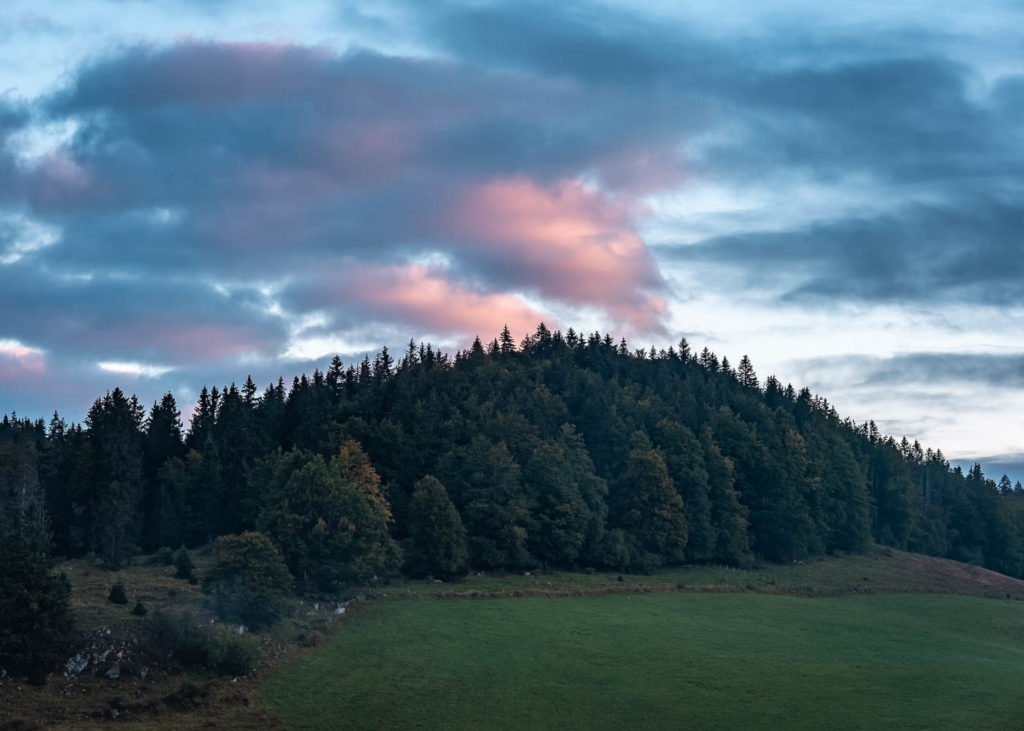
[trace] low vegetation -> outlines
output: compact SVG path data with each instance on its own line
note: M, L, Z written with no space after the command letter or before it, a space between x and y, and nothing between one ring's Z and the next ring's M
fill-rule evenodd
M1024 600L1024 582L974 566L882 548L859 554L786 565L766 564L744 570L722 566L684 566L647 575L589 572L472 573L456 581L408 580L357 589L346 607L314 601L282 600L283 618L266 631L238 633L238 624L219 621L216 597L174 576L176 570L158 554L125 566L117 573L130 604L114 605L107 601L113 574L83 559L61 563L55 569L66 574L72 586L69 605L77 624L80 657L123 654L113 678L110 663L89 666L77 674L52 676L44 687L32 687L15 677L0 679L0 698L8 718L49 727L78 727L117 717L119 723L143 727L194 726L212 723L221 728L298 726L318 720L294 715L307 698L296 689L305 684L318 689L342 676L359 687L349 674L380 657L373 677L389 679L376 693L398 698L405 678L393 663L419 645L403 645L418 628L433 637L419 622L444 630L446 621L462 621L474 654L512 640L487 635L487 626L500 630L504 614L494 615L493 601L452 601L456 599L527 598L550 608L517 619L519 633L552 621L572 638L590 643L590 637L571 625L579 615L564 598L587 598L584 603L614 598L602 620L640 648L645 636L627 632L637 620L635 600L680 594L699 603L704 594L742 594L750 603L716 605L721 631L729 631L729 611L752 625L762 620L769 636L781 614L810 622L815 615L799 614L808 597L836 599L828 611L843 622L847 606L859 606L850 621L868 622L871 605L846 604L875 592L883 602L895 601L892 592L954 594ZM200 576L214 575L215 549L193 551L194 571ZM330 720L368 719L372 709L357 698ZM952 615L963 611L957 600L935 595L931 613ZM325 652L292 669L288 662L322 645L331 634L336 638ZM533 668L557 687L568 684L557 661L548 670ZM472 665L475 655L459 658L460 672L476 669L486 681L488 667ZM649 667L624 655L636 672L658 672L657 664ZM775 597L802 600L792 606L758 603ZM879 612L877 632L886 633L892 614ZM445 689L452 680L428 675L421 680ZM692 614L691 604L666 602L671 611ZM452 717L469 726L473 718L456 709ZM137 617L129 608L142 602L150 611ZM938 642L948 630L941 622L932 627ZM639 621L653 632L664 619ZM515 640L515 646L525 654L532 640ZM280 671L263 696L257 689ZM508 710L499 704L509 695L497 693L494 709ZM438 667L455 662L455 656L441 656ZM431 715L416 722L428 726L439 718ZM556 643L551 648L567 655L570 648ZM1024 605L1004 600L1008 612ZM545 702L543 694L531 696L533 704ZM764 645L764 652L779 650L775 645ZM776 612L772 606L798 607ZM280 717L269 714L260 698ZM680 657L694 654L688 646ZM389 622L404 623L396 631Z
M456 729L789 728L1012 729L1020 724L1019 678L1024 667L1024 604L967 597L885 594L816 599L752 594L699 594L677 593L562 599L525 598L482 601L385 602L359 614L327 645L286 667L265 686L260 698L291 728L435 728Z

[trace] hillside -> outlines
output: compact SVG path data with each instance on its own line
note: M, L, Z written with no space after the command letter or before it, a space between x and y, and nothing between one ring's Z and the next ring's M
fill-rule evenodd
M290 616L269 631L249 634L261 646L260 664L254 673L237 679L143 662L136 641L146 642L155 612L192 611L201 624L217 617L208 600L196 586L173 577L174 569L145 559L114 574L79 559L55 566L68 575L72 586L72 607L80 633L101 652L108 647L127 648L117 679L106 677L109 662L68 679L56 675L42 689L9 677L0 682L5 722L68 728L117 720L118 724L148 728L195 728L211 722L222 728L272 727L277 721L259 700L267 697L270 708L288 718L288 707L307 706L303 688L321 688L324 677L339 678L344 667L356 674L364 662L373 662L380 642L391 643L388 652L407 653L408 634L425 631L424 625L436 625L439 632L464 611L473 633L494 622L489 600L460 603L480 609L453 610L453 599L551 599L539 616L524 615L523 622L560 622L562 598L606 597L632 601L646 595L702 595L789 596L802 603L784 605L783 614L809 621L819 612L801 602L812 600L839 623L851 606L851 621L876 624L877 631L886 631L894 615L883 608L872 621L873 604L846 605L845 601L870 595L931 594L939 604L911 598L906 608L932 607L931 612L951 616L965 607L972 611L959 620L969 624L971 615L1018 617L1024 596L1024 581L956 562L878 548L863 554L744 569L707 566L683 566L646 575L605 573L557 572L523 574L473 574L453 583L408 580L357 590L340 621L333 605L294 602ZM747 622L770 621L774 606L756 599L728 609ZM611 603L603 620L625 628L638 620L634 605ZM122 580L130 597L129 605L113 605L106 599L111 583ZM944 603L952 593L977 598L1003 598L1004 602L981 605ZM693 607L712 607L697 597L678 607L669 599L665 611L691 612ZM139 599L150 609L147 617L134 617L128 609ZM400 620L407 629L398 634L380 629L380 623ZM198 574L208 571L209 556L196 552ZM292 662L321 645L328 636L332 643L293 666ZM340 695L361 692L357 681ZM439 662L469 662L441 654ZM936 642L944 641L944 629L934 628ZM819 604L822 598L843 599L839 604ZM730 614L719 617L727 630ZM265 693L259 687L275 677ZM539 651L537 662L548 656Z
M268 386L261 396L251 378L241 387L203 389L187 431L171 393L149 410L117 388L96 401L83 426L5 418L0 424L0 467L7 478L0 534L14 532L56 556L97 555L114 568L139 550L206 544L219 535L257 529L277 543L303 591L333 591L343 584L402 571L408 575L456 575L470 569L604 568L638 573L686 562L748 563L755 560L787 562L838 551L858 551L873 543L977 564L1014 576L1024 575L1024 490L996 486L977 466L965 475L936 451L879 434L874 425L844 421L825 399L757 375L746 357L735 368L706 349L694 355L685 340L665 351L634 349L607 336L552 332L543 326L517 346L508 335L451 356L413 342L398 362L386 351L346 367L337 357L325 371ZM318 518L343 514L342 522L326 526L329 543L312 552ZM362 538L353 545L344 534L350 524Z
M484 601L390 602L358 615L328 645L298 660L269 681L260 698L291 728L557 729L772 728L801 729L1008 729L1019 728L1021 707L1017 680L1024 669L1024 604L963 597L905 594L810 599L775 595L674 593L563 599L521 598Z

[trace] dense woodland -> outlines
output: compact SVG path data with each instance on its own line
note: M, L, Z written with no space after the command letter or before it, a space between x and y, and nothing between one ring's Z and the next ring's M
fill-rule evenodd
M860 551L872 542L978 564L1015 576L1024 576L1024 490L986 479L978 466L965 474L930 449L879 434L874 425L843 420L826 400L768 377L762 384L746 356L735 367L707 350L692 353L685 340L669 350L634 350L606 335L551 332L542 325L519 345L506 330L495 340L452 355L413 342L398 360L387 351L347 367L336 357L327 369L259 390L253 382L203 390L188 429L171 394L148 408L117 388L95 402L82 425L5 416L0 424L0 536L16 534L37 551L55 557L95 556L111 568L161 547L200 546L222 535L258 530L276 545L300 592L328 592L350 583L384 579L396 573L451 578L471 569L524 570L556 566L641 571L683 562L791 561L834 551Z

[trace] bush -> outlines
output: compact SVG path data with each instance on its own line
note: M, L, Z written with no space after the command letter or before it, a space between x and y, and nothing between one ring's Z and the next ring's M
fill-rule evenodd
M129 603L124 585L119 581L111 587L108 597L108 601L115 604L119 604L123 605Z
M264 534L250 531L237 535L220 536L214 544L212 563L204 578L203 590L214 597L217 609L222 617L243 622L254 627L268 626L280 618L282 607L281 600L292 587L292 578L278 549Z
M170 566L174 564L174 560L175 552L169 547L166 546L159 548L152 558L152 563L155 565Z
M144 604L139 600L132 611L132 614L136 616L145 616L148 612L148 611Z
M189 668L203 667L218 673L232 675L244 675L256 668L259 658L259 647L254 639L234 634L229 628L197 625L191 614L154 611L150 620L151 648L165 660L173 660Z
M194 571L195 567L191 557L187 549L183 545L173 554L173 564L176 569L175 578L184 579L192 579L194 576Z
M206 664L208 668L220 674L238 676L248 674L256 668L259 658L259 649L257 643L251 638L232 634L227 631L211 632L212 638Z
M0 542L0 666L12 674L26 674L32 684L44 684L48 672L73 651L74 628L68 609L70 586L64 574L54 577L43 559L19 538L9 537Z

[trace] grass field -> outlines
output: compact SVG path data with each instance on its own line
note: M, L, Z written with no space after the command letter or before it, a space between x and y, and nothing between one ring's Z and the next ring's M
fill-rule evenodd
M260 699L291 728L900 728L1020 728L1024 714L1024 603L959 596L886 594L815 598L744 593L654 593L583 598L538 598L377 602L360 610L330 643L286 667L263 687Z
M474 574L456 582L406 581L351 589L349 612L333 622L333 605L294 601L292 615L258 637L263 657L255 674L238 678L154 668L146 675L51 677L45 687L28 686L20 678L0 678L0 728L82 728L111 723L130 728L419 727L700 727L788 726L1020 728L1024 715L1016 680L1024 669L1024 602L1024 582L977 567L888 549L873 549L870 553L741 570L709 566L678 567L647 576L609 573ZM198 586L173 578L173 568L142 559L118 572L108 572L82 559L59 564L72 583L72 606L80 632L103 642L125 642L144 635L147 620L130 614L136 599L154 610L191 611L203 624L216 616ZM129 605L107 602L110 585L119 579L126 585ZM210 559L203 550L193 554L200 574Z
M754 592L818 597L870 593L937 593L1024 600L1024 582L983 568L954 561L884 548L875 548L866 553L828 557L792 564L769 564L747 570L720 566L691 565L662 570L650 575L556 571L531 575L503 574L470 575L454 583L438 583L427 581L402 581L367 592L375 599L474 598L569 596L590 596L596 594L679 591L696 592Z

